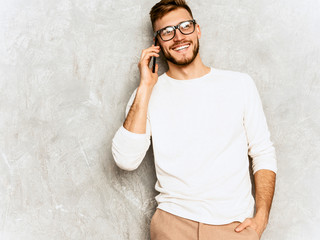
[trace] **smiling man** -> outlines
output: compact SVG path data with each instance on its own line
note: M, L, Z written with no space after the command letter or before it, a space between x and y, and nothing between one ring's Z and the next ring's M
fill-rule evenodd
M227 240L255 240L260 238L267 225L274 192L277 167L275 151L270 136L260 97L253 79L248 74L234 71L224 70L204 65L199 55L199 42L201 31L188 6L183 0L164 0L152 7L150 14L153 29L160 46L152 46L142 51L138 65L140 73L140 85L133 91L126 108L126 119L114 136L112 143L112 151L115 162L122 169L132 171L139 167L152 141L157 179L155 189L160 193L155 197L158 205L150 224L151 240L184 240L188 239ZM159 57L160 49L166 59L169 67L168 71L158 77L158 65L156 65L154 74L149 66L152 57ZM251 158L255 184L255 200L252 195L248 154Z

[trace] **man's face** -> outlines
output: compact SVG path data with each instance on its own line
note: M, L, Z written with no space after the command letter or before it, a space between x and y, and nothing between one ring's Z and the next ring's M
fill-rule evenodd
M194 32L188 35L183 35L177 28L174 38L168 41L163 41L158 35L159 44L162 51L167 61L169 61L177 65L182 65L184 66L192 63L198 54L199 50L199 39L201 35L199 25L196 25ZM187 10L182 8L179 8L166 14L163 18L159 19L155 22L155 29L156 31L162 28L169 26L174 26L184 21L193 19ZM184 45L190 45L186 48L181 50L176 49L179 47Z

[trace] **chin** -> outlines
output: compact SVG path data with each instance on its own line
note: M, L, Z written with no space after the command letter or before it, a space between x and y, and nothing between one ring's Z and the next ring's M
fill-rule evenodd
M195 46L193 43L188 47L191 49L188 49L188 54L186 54L184 56L180 56L175 57L174 55L178 54L179 55L179 53L173 52L173 54L164 54L164 56L166 59L168 61L179 66L186 66L192 63L198 54L199 50L199 40L198 38L197 43ZM191 57L190 55L189 57L190 53L191 51ZM190 47L192 47L193 46L192 50ZM186 55L187 55L189 56L187 57ZM172 51L174 51L173 49Z
M187 56L173 57L171 54L171 56L167 58L167 60L174 64L181 66L185 66L191 64L193 62L197 55L197 52L193 52L195 53L190 56L186 57Z
M172 60L174 61L168 60L169 61L177 65L182 66L186 66L190 64L195 60L193 59L185 59L181 60Z

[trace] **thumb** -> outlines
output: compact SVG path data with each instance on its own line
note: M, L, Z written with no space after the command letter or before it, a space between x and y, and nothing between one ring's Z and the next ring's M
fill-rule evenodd
M248 222L246 221L243 222L236 227L235 230L236 232L240 232L248 226L249 226Z
M155 73L159 72L158 71L158 64L156 62L155 69Z

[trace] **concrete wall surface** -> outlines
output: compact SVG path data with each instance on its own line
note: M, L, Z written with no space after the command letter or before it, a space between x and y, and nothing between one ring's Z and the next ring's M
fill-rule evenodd
M0 2L0 236L0 240L84 239L100 240L149 239L149 224L156 207L154 185L156 181L152 148L149 149L141 165L134 171L125 171L116 166L111 151L111 141L116 131L124 121L125 107L132 92L139 84L139 71L137 65L142 50L152 45L152 32L149 16L150 8L158 1L142 0L46 0L11 0ZM261 240L319 240L318 227L320 223L320 156L320 0L258 0L188 0L189 4L201 28L200 54L204 63L217 68L245 72L252 76L260 93L271 134L277 154L278 166L277 185L268 226ZM159 62L159 75L168 69L163 57Z

